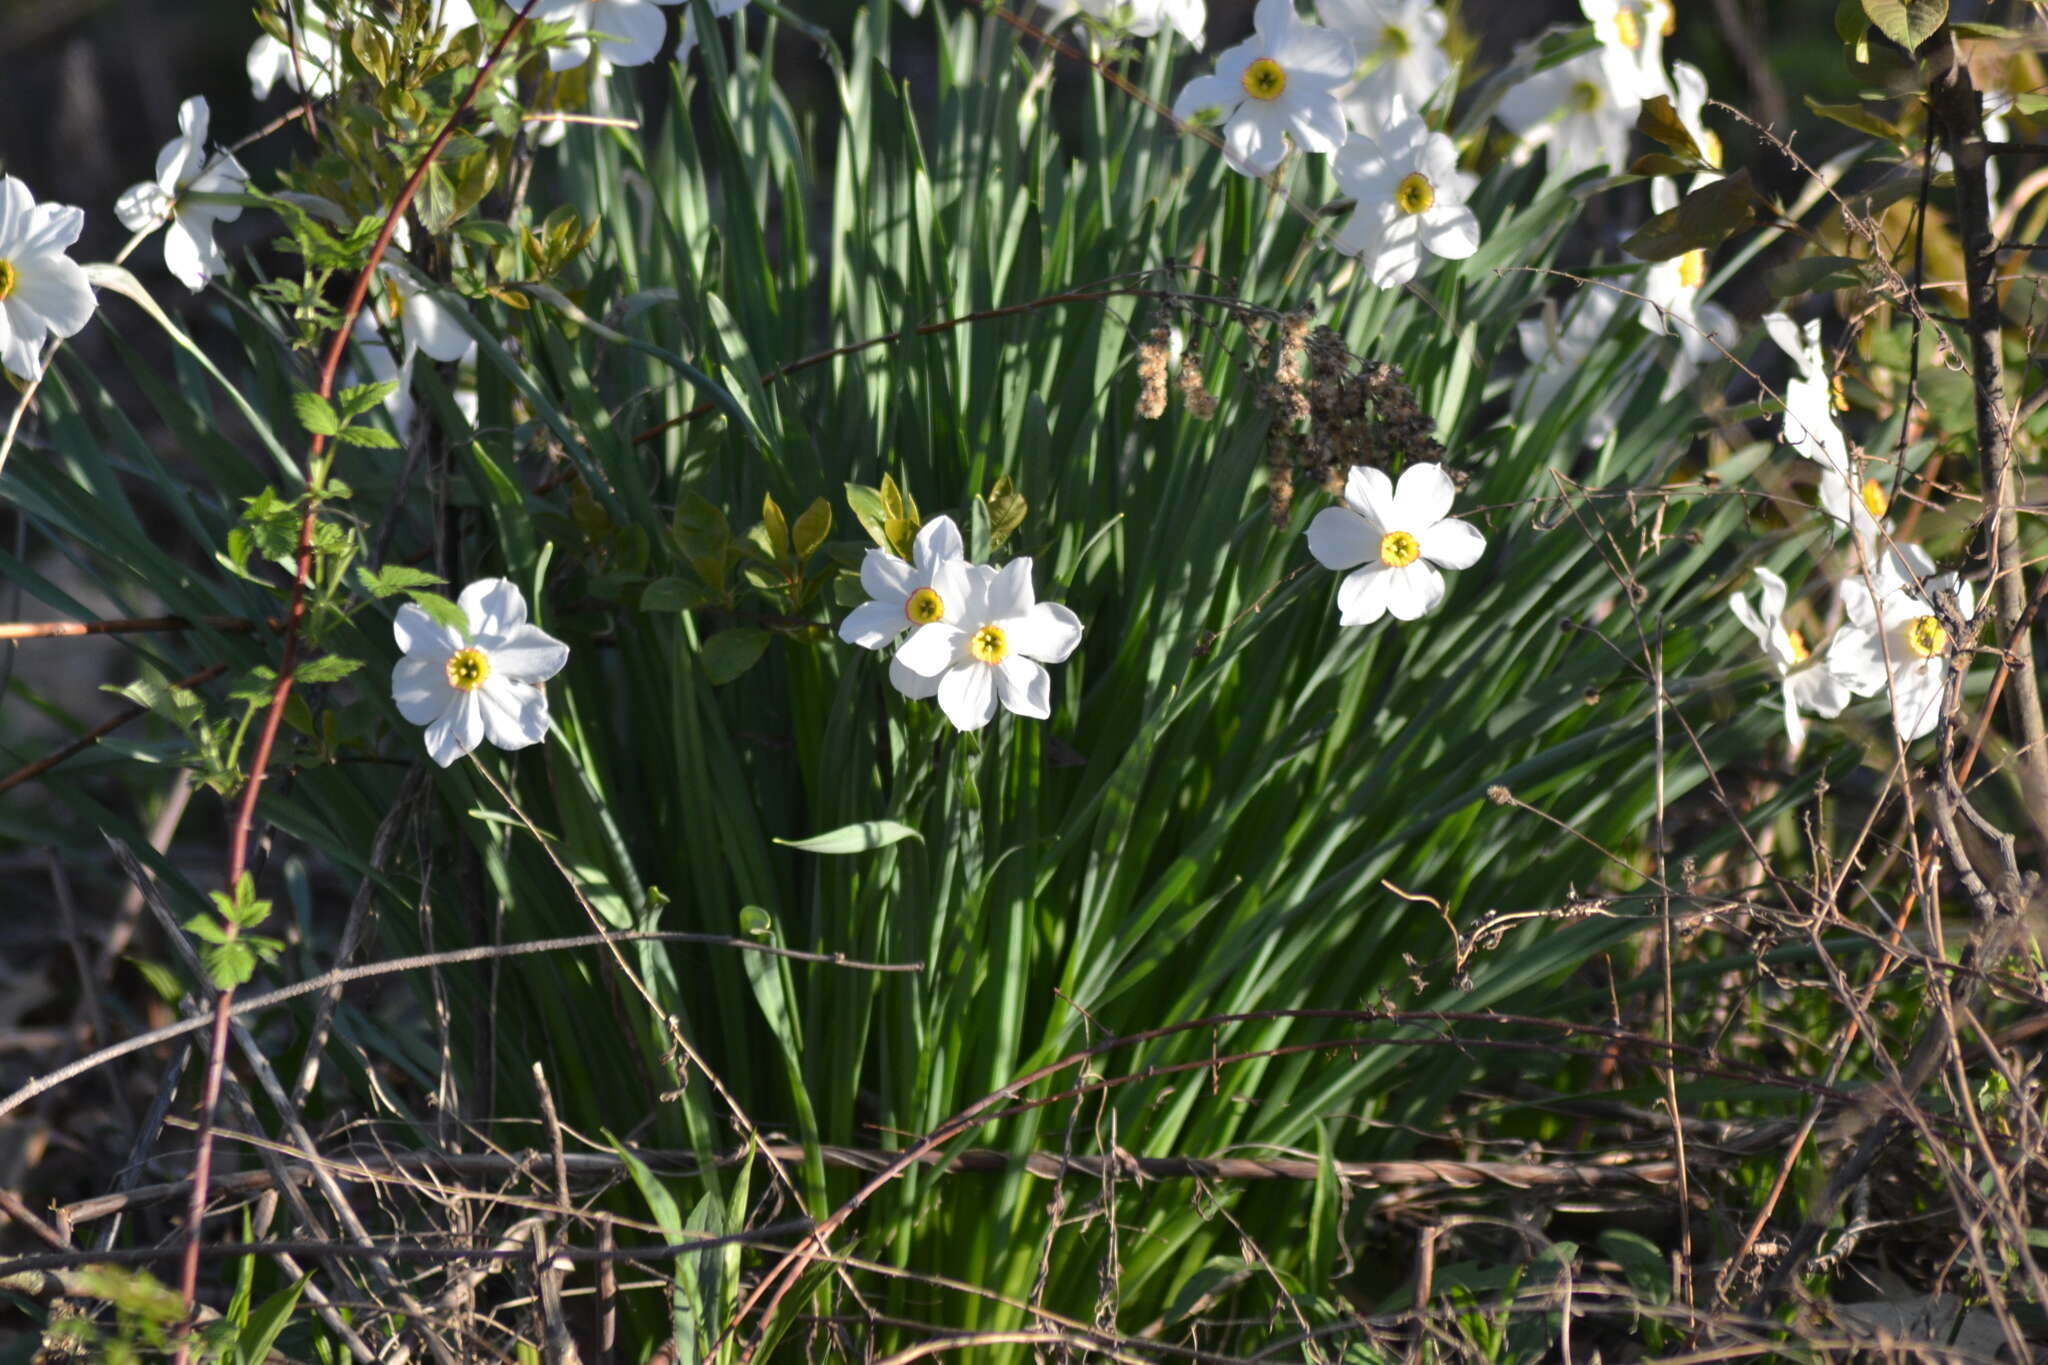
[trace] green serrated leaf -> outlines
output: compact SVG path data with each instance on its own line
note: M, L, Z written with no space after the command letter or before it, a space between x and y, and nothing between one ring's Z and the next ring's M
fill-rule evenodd
M341 430L341 421L332 405L318 394L308 391L293 393L292 403L295 414L302 425L309 433L320 436L333 437Z
M336 438L343 443L353 447L377 449L400 449L400 443L394 435L380 428L365 426L352 426L342 429Z
M336 398L342 421L348 422L378 406L398 390L397 381L384 381L346 387L341 390Z
M226 931L212 915L202 914L193 916L184 922L182 927L196 938L207 944L222 944L229 941Z
M306 685L317 685L335 682L347 677L362 666L363 660L337 655L327 655L300 666L297 672L297 682Z
M410 589L433 587L445 581L441 576L403 564L388 564L374 572L363 566L357 566L356 582L370 596L380 599L398 595Z

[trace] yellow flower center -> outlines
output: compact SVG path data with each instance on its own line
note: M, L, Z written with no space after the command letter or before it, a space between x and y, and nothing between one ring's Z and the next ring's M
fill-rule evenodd
M1860 492L1862 502L1873 518L1883 518L1888 510L1888 493L1874 477L1864 479Z
M906 599L905 612L907 619L918 624L929 624L941 620L945 610L943 601L933 588L928 586L917 589Z
M991 665L1000 664L1007 656L1009 649L1004 631L998 626L990 624L981 627L970 637L968 645L970 654L980 662Z
M1425 211L1433 206L1435 197L1432 183L1419 172L1411 172L1400 181L1394 197L1398 208L1405 214L1414 215Z
M1810 657L1811 652L1799 631L1787 628L1786 634L1793 664L1802 663Z
M1261 58L1252 62L1242 77L1243 88L1251 98L1268 101L1278 98L1286 88L1287 78L1282 68L1270 58Z
M0 301L7 299L14 291L18 282L18 274L12 263L4 260L0 260Z
M1674 35L1676 28L1676 16L1675 7L1660 0L1652 0L1649 9L1654 12L1661 12L1661 22L1659 26L1662 35L1668 37Z
M1633 11L1625 7L1617 10L1615 17L1615 26L1618 39L1623 46L1632 51L1639 50L1643 41L1643 34L1640 22Z
M1836 410L1845 413L1849 411L1850 407L1846 394L1842 377L1839 373L1831 377L1830 388L1831 401Z
M1907 627L1905 633L1906 642L1913 652L1923 658L1932 657L1942 652L1947 642L1947 634L1937 618L1931 615L1915 618Z
M1700 135L1696 141L1706 161L1711 165L1717 167L1721 165L1724 152L1723 145L1717 134L1710 130L1702 129Z
M459 650L450 656L445 671L450 685L460 691L469 692L478 689L490 675L491 667L487 654L479 648L471 647Z
M1678 278L1683 287L1696 290L1704 285L1706 274L1706 254L1704 250L1693 250L1680 257L1678 263Z
M1380 47L1390 56L1397 59L1408 55L1413 45L1406 31L1398 26L1388 25L1382 31L1380 38Z
M1604 93L1598 84L1589 80L1581 80L1573 85L1567 97L1566 106L1569 111L1582 114L1590 114L1600 109L1605 101Z
M1413 564L1420 556L1420 546L1416 537L1406 531L1392 531L1383 536L1380 552L1380 557L1384 565L1391 568L1398 568Z

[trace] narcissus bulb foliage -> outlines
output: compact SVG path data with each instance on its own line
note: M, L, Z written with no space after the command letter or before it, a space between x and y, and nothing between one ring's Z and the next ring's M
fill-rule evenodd
M417 606L408 603L397 611L393 633L404 656L392 669L393 698L403 718L424 728L427 753L444 768L488 738L497 747L513 751L542 741L549 726L548 703L541 685L565 667L570 652L565 644L528 623L526 601L517 586L501 577L476 581L464 589L457 601L468 622L468 635L438 623Z
M569 33L564 43L548 52L550 69L562 72L582 65L595 53L619 67L644 65L659 56L666 30L666 16L661 6L676 5L683 0L540 0L528 14L532 22L569 24ZM525 9L526 0L503 0L514 11Z
M1452 64L1442 45L1448 26L1446 15L1433 0L1317 0L1317 13L1331 29L1354 43L1359 56L1358 78L1344 94L1346 118L1353 129L1372 130L1383 123L1388 100L1397 97L1416 112L1427 108L1451 76Z
M1779 675L1790 755L1798 757L1808 733L1802 712L1834 718L1848 705L1852 695L1845 681L1832 671L1825 656L1814 651L1798 631L1784 625L1784 611L1788 594L1784 580L1770 569L1759 567L1754 572L1760 588L1756 605L1740 594L1730 599L1731 612L1757 640Z
M1412 464L1402 473L1398 486L1377 468L1352 467L1348 474L1341 504L1319 511L1307 530L1309 552L1326 568L1348 573L1337 591L1341 625L1369 625L1388 613L1402 621L1416 620L1437 608L1447 588L1440 569L1464 569L1477 562L1485 548L1485 536L1471 524L1447 517L1455 496L1455 485L1440 464Z
M1859 697L1889 693L1894 725L1901 740L1909 743L1931 732L1939 722L1946 676L1953 647L1948 629L1929 599L1952 592L1960 618L1967 619L1975 608L1972 586L1952 573L1931 575L1932 563L1916 546L1907 546L1884 556L1869 583L1860 575L1844 580L1839 591L1849 623L1838 631L1827 652L1827 665Z
M1352 42L1329 29L1307 23L1295 11L1292 0L1259 0L1254 16L1255 34L1217 59L1215 74L1192 79L1175 101L1173 117L1184 123L1222 123L1227 156L1234 168L1252 175L1268 175L1284 159L1287 137L1306 152L1334 153L1345 141L1348 129L1337 92L1353 78L1357 55Z
M1061 604L1036 602L1030 557L1019 557L998 570L954 558L938 563L929 588L947 607L948 617L917 625L896 656L906 672L922 680L955 728L968 732L984 727L1000 708L1038 720L1050 717L1050 676L1044 665L1064 661L1081 642L1083 627L1073 612Z
M1389 100L1387 124L1376 131L1354 133L1331 162L1340 186L1356 200L1356 209L1333 241L1338 250L1358 256L1376 287L1386 288L1407 283L1417 275L1425 252L1447 259L1471 257L1480 244L1479 224L1465 200L1476 186L1476 178L1458 169L1456 147L1448 136L1431 130L1397 97Z
M83 328L96 308L96 300L84 270L66 254L82 232L83 210L56 204L37 204L25 183L13 176L0 177L0 366L27 381L42 378L42 346L49 335L69 338Z
M225 272L227 261L214 239L215 224L238 219L243 209L240 204L207 202L195 196L239 193L250 178L231 153L223 151L209 159L206 149L210 115L206 98L196 96L183 101L179 111L180 136L167 143L159 153L155 180L138 183L123 192L116 204L116 216L131 232L145 232L168 222L164 243L164 260L171 274L196 293L204 289L209 280Z
M1522 140L1516 158L1523 161L1539 148L1547 148L1553 173L1571 175L1602 168L1619 171L1629 165L1627 151L1641 104L1626 73L1617 74L1604 50L1584 54L1538 72L1511 88L1498 105L1498 117Z

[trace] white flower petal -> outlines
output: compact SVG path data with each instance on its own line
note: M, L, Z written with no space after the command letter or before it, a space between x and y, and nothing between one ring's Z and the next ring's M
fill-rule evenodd
M1807 733L1807 726L1800 712L1792 681L1789 677L1781 681L1781 699L1788 741L1788 753L1791 758L1796 759L1803 749Z
M984 609L989 620L1004 621L1023 616L1030 611L1036 599L1032 581L1033 560L1025 555L1011 561L997 572L986 590Z
M485 719L476 692L461 693L457 700L425 729L424 738L429 755L436 763L445 768L476 748L485 736Z
M913 547L913 561L917 567L927 573L941 560L964 558L966 552L963 538L955 523L949 516L941 515L925 523L916 536Z
M193 292L203 291L209 279L225 270L225 259L212 242L210 222L181 214L171 223L164 237L164 260L170 273Z
M1242 87L1234 84L1219 75L1206 75L1193 78L1182 88L1173 105L1173 118L1183 124L1193 121L1198 114L1206 110L1219 110L1225 117L1245 99Z
M1047 719L1050 715L1050 674L1039 663L1014 653L993 669L983 670L993 673L996 693L1003 707L1016 714L1038 719Z
M144 181L131 186L121 194L115 205L116 217L126 229L132 232L146 231L162 225L171 219L174 201L172 195L154 181Z
M424 653L406 655L395 664L392 673L392 693L395 704L406 721L416 725L427 725L438 718L459 699L460 693L448 681L445 657L437 657Z
M1344 495L1345 503L1365 520L1368 532L1373 538L1373 553L1377 553L1379 537L1398 526L1393 482L1382 470L1368 466L1352 466L1347 473Z
M1471 209L1461 204L1453 205L1440 205L1420 215L1422 244L1434 255L1447 259L1464 259L1475 253L1481 244L1478 220Z
M446 363L463 361L477 344L458 319L458 310L453 304L444 303L422 289L406 298L402 321L406 339L436 361Z
M908 671L926 677L935 677L952 667L960 655L967 633L957 626L943 622L920 625L904 641L894 658Z
M522 593L516 585L504 578L490 578L475 581L463 589L457 602L468 618L472 633L480 639L504 639L527 621L527 607Z
M1813 659L1808 663L1792 670L1784 680L1788 692L1803 710L1827 718L1837 716L1851 702L1852 694L1844 681L1833 673L1822 659Z
M1390 529L1405 530L1418 535L1444 518L1451 511L1457 487L1439 463L1410 464L1403 472L1395 489L1393 516L1387 522Z
M569 646L530 623L522 623L505 633L491 636L478 635L478 644L488 652L494 678L499 676L529 684L544 682L557 674L565 667L570 655Z
M889 682L905 697L914 700L929 700L937 694L943 672L928 677L922 676L905 667L899 657L891 657L888 672Z
M1486 550L1486 537L1475 526L1461 520L1446 518L1424 529L1418 537L1421 554L1426 559L1445 569L1466 569L1476 563Z
M1311 554L1323 567L1342 572L1378 558L1383 533L1376 530L1366 518L1348 506L1322 508L1312 520L1306 532L1307 545Z
M1895 664L1892 692L1892 706L1895 725L1902 740L1910 743L1932 732L1939 723L1942 708L1946 659L1943 655L1925 659L1917 659L1909 664Z
M987 580L993 577L993 571L984 566L973 565L963 559L942 560L932 571L930 585L940 597L944 613L941 619L947 623L957 622L970 614L978 614L985 599Z
M1340 583L1337 598L1341 626L1359 626L1372 624L1386 614L1393 571L1376 559L1347 575Z
M509 678L503 678L494 670L493 674L476 692L487 735L493 745L506 750L515 750L533 745L544 739L549 725L548 707L544 692L536 686Z
M994 669L977 662L949 669L940 680L937 699L946 716L959 730L970 731L983 728L994 716L998 707L994 687Z
M887 646L911 624L900 601L873 600L856 607L841 624L838 635L845 642L869 650L877 650Z
M1419 560L1405 566L1387 571L1388 584L1386 595L1387 611L1399 620L1409 621L1418 619L1436 608L1445 597L1446 585L1441 573L1426 561Z
M1083 627L1078 617L1064 605L1055 603L1036 603L1020 615L999 620L1012 653L1047 663L1059 663L1069 657L1082 641Z
M589 26L597 40L599 54L618 67L633 67L651 62L659 55L666 28L666 20L661 10L640 0L591 0Z
M899 612L905 599L928 579L899 557L879 548L869 548L864 555L860 571L861 585L871 598L895 604Z
M74 335L88 322L96 306L96 300L82 266L60 254L42 254L18 258L14 263L18 272L16 287L8 301L9 306L24 306L38 315L49 330L66 337Z
M442 666L450 655L464 647L465 642L459 633L437 622L418 606L407 602L398 608L394 621L394 638L399 649L406 654L421 654L437 660L436 666Z

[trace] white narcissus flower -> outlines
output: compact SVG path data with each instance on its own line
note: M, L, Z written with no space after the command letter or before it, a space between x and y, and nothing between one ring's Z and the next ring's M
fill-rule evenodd
M564 44L548 52L550 69L562 72L582 65L595 53L618 67L646 65L659 55L668 22L663 7L678 4L684 0L540 0L528 14L532 22L567 23L570 29ZM734 13L744 2L728 2L727 9L714 4L714 13ZM503 0L513 10L525 9L526 0Z
M1353 466L1347 476L1342 505L1325 508L1312 520L1307 532L1308 549L1323 567L1348 574L1337 591L1341 625L1369 625L1389 613L1399 620L1415 620L1432 611L1445 597L1446 585L1439 569L1467 569L1485 550L1485 537L1475 526L1448 517L1456 488L1440 464L1412 464L1403 472L1397 487L1382 470Z
M1447 31L1447 17L1433 0L1317 0L1317 13L1333 31L1352 40L1359 54L1361 74L1343 95L1348 123L1357 130L1380 127L1388 101L1397 96L1412 110L1425 110L1451 77L1452 65L1441 44Z
M896 655L904 670L922 680L955 728L968 732L986 726L1000 707L1037 720L1050 717L1050 675L1042 665L1064 661L1081 642L1083 627L1073 612L1061 604L1035 602L1031 558L1019 557L998 570L954 558L940 561L934 570L930 589L948 605L948 618L917 626ZM963 604L957 616L950 615L953 601Z
M393 700L408 723L424 726L428 755L445 768L487 738L498 747L513 751L542 741L549 726L548 704L541 684L556 675L568 662L569 647L527 622L527 605L519 589L506 579L477 580L462 591L458 603L468 620L468 637L437 622L410 602L398 609L393 632L404 657L393 667Z
M1256 176L1271 173L1283 160L1287 136L1304 151L1332 154L1346 141L1347 126L1337 91L1352 79L1357 61L1351 40L1300 19L1291 0L1259 0L1254 16L1255 34L1217 59L1215 74L1192 79L1176 98L1173 114L1179 122L1223 122L1227 156L1234 168Z
M1974 608L1973 588L1952 573L1929 576L1919 571L1932 565L1917 547L1906 546L1899 555L1887 555L1874 575L1876 591L1859 576L1843 581L1839 592L1850 623L1838 631L1827 652L1827 664L1857 696L1871 696L1889 692L1893 721L1901 740L1908 744L1932 731L1939 721L1950 654L1950 637L1926 598L1944 593L1954 593L1959 614L1968 619ZM1921 576L1926 597L1908 573Z
M1602 44L1602 55L1615 79L1615 89L1640 101L1672 93L1662 62L1662 39L1675 28L1675 13L1669 0L1581 0L1581 11L1593 25L1595 35Z
M1818 491L1820 508L1832 521L1850 530L1869 564L1880 560L1879 548L1891 526L1886 520L1890 496L1881 481L1860 475L1835 414L1846 406L1837 383L1826 371L1817 320L1798 330L1781 314L1763 320L1773 339L1793 357L1799 373L1785 384L1786 407L1781 426L1783 440L1802 456L1819 464Z
M923 524L914 541L910 563L879 547L867 550L860 569L860 581L872 600L854 609L840 625L840 639L865 649L878 651L894 643L907 630L933 623L957 623L969 604L965 593L944 597L933 585L933 575L942 563L965 560L965 547L961 534L950 516L938 516ZM938 681L913 674L896 657L890 664L891 683L907 696L921 700L934 695Z
M36 203L25 183L12 176L0 177L0 366L27 381L42 378L42 347L49 334L68 338L83 328L97 306L84 269L66 255L82 231L83 213L77 207Z
M1539 147L1547 148L1553 173L1574 175L1601 167L1618 172L1627 166L1629 142L1642 102L1625 80L1619 84L1605 52L1589 52L1538 72L1508 90L1497 109L1500 119L1523 140L1516 157L1524 160Z
M1061 0L1053 5L1057 22L1084 13L1132 37L1150 38L1170 26L1198 51L1205 47L1207 14L1204 0ZM923 0L903 0L907 9L914 3L921 10Z
M1847 684L1832 671L1826 658L1814 654L1798 631L1786 627L1783 616L1788 593L1784 580L1771 570L1760 567L1753 571L1761 587L1755 607L1741 594L1730 599L1730 610L1758 641L1780 677L1789 752L1795 759L1803 748L1807 730L1802 711L1829 718L1839 715L1852 698Z
M1447 135L1432 131L1397 98L1390 101L1388 124L1375 134L1354 133L1331 163L1340 186L1357 201L1354 213L1332 243L1339 250L1362 258L1373 284L1383 289L1407 283L1417 275L1425 251L1448 260L1470 257L1480 245L1479 224L1465 201L1476 185L1476 178L1457 169L1457 147Z
M242 205L202 202L192 196L237 193L249 182L248 172L225 150L209 160L205 147L211 114L204 96L185 99L179 109L180 136L167 143L159 153L155 181L142 182L124 191L116 205L116 216L131 232L145 232L168 221L164 244L165 264L172 274L194 292L202 291L210 279L225 271L227 262L213 237L215 224L238 219Z

